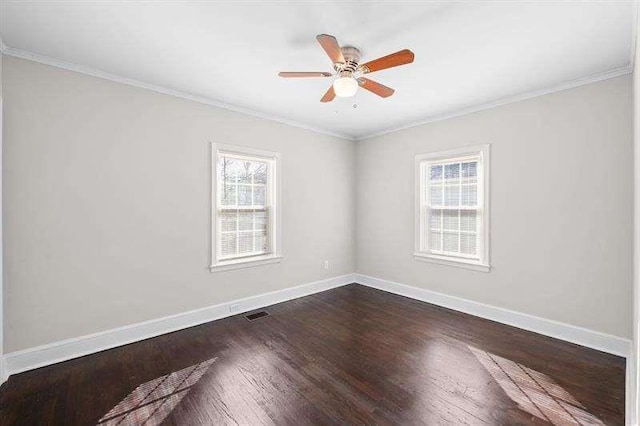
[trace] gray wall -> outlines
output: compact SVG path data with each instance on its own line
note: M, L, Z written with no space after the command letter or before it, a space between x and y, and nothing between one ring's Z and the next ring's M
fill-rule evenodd
M356 271L358 272L625 337L631 337L632 237L632 186L631 78L627 76L354 143L249 116L18 59L4 57L4 113L5 349L9 352ZM490 274L420 262L413 260L413 158L415 154L479 144L492 143L491 197L492 209ZM209 273L209 141L244 145L282 152L284 247L283 263L234 271ZM331 270L322 270L323 259L331 260Z
M4 297L3 274L3 240L2 233L3 229L2 208L2 172L3 130L3 77L2 71L4 55L0 52L0 384L6 380L3 354L4 354L3 338L4 322Z
M6 331L4 348L9 352L314 281L354 272L354 143L281 124L15 58L4 57L5 135L4 157ZM209 270L210 141L264 148L282 153L283 263L212 274ZM323 259L331 260L331 270L322 269Z
M628 338L632 336L632 214L633 192L631 98L631 77L625 76L358 142L357 155L357 271L361 273ZM414 155L473 145L491 143L491 273L485 273L413 260L414 212Z
M630 415L627 419L627 423L637 425L639 420L640 398L640 305L640 30L638 22L636 22L636 30L635 51L633 69L633 125L634 163L634 212L633 217L634 223L633 246L633 339L630 359L627 364L628 372L628 377L631 377L626 400L630 407L627 411Z

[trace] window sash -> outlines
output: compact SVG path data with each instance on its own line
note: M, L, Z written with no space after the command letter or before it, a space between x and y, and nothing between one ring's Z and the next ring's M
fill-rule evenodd
M419 229L417 247L419 253L431 254L453 259L457 258L481 262L484 258L484 213L483 209L484 201L484 176L482 152L471 155L462 155L417 161L417 172L419 176L419 219L418 223ZM475 231L462 230L461 215L465 211L471 211L476 212L476 222ZM466 187L476 186L476 199L474 205L461 205L463 196L461 188ZM462 175L462 163L477 162L475 181L467 181ZM476 254L462 253L462 243L463 235L475 235L475 242ZM446 205L446 198L444 190L446 186L458 188L458 205ZM445 212L458 212L457 229L447 229L444 225ZM458 251L444 250L444 238L446 234L453 234L458 236L457 247ZM445 167L459 164L457 182L447 181L445 175ZM442 188L441 197L438 204L431 204L432 196L431 192L433 188ZM440 226L436 228L431 226L432 220L431 214L435 211L441 212ZM442 166L441 178L432 180L431 170L432 166ZM439 249L432 248L431 233L440 233Z
M464 209L445 207L433 208L429 206L422 206L422 210L421 217L423 233L420 244L421 252L461 258L480 260L480 254L481 236L479 223L481 219L482 209L478 207L470 207L466 205ZM431 248L430 234L439 233L441 238L440 247L444 248L444 243L442 239L445 234L458 234L458 245L459 251L438 250ZM458 213L458 229L452 229L444 227L444 214L440 219L441 225L437 228L431 227L431 211L435 210L442 212L446 211ZM476 212L476 231L462 230L460 211L472 211ZM471 236L475 234L475 240L476 254L469 254L461 251L463 235Z
M214 171L216 179L215 209L216 213L215 224L215 236L216 246L215 257L216 263L237 260L256 258L275 253L275 215L274 215L276 163L275 158L257 155L248 155L240 153L222 151L218 151L214 157ZM253 174L251 181L242 183L236 179L232 182L228 182L222 179L219 163L224 158L233 160L266 163L267 167L266 183L255 183ZM236 215L236 229L226 231L222 230L222 215L230 213L263 213L267 228L264 232L265 244L265 250L255 250L256 244L256 234L262 233L256 227L256 216L252 217L252 229L240 230L240 218ZM265 187L264 205L239 205L238 190L241 186L250 187L252 192L251 202L255 202L254 187ZM235 254L223 254L222 241L224 235L235 235ZM236 186L235 205L223 205L222 200L225 186ZM251 246L254 251L240 252L240 235L251 234Z
M226 207L218 210L218 246L219 248L217 257L219 261L242 259L267 255L272 253L271 231L271 217L269 207L259 208L230 208ZM255 248L256 243L255 236L260 231L255 228L256 217L252 218L252 229L240 229L240 222L236 216L236 229L228 231L222 230L222 215L229 213L265 213L266 229L264 234L266 242L264 250L256 251ZM226 255L222 255L222 235L237 235L235 254ZM251 245L254 249L254 252L239 252L239 242L240 234L252 234L252 240Z

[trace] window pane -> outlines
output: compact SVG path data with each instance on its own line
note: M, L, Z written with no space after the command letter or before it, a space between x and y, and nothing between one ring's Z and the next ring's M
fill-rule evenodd
M461 178L463 182L477 182L477 161L473 161L475 162L470 162L462 163L461 168Z
M221 231L236 231L236 222L237 214L234 212L230 213L226 212L224 213L220 213Z
M471 255L477 255L477 234L462 234L460 242L461 245L460 250L461 253Z
M227 184L222 186L223 193L221 195L221 205L226 206L235 206L237 202L236 195L236 191L237 185L231 185Z
M259 206L263 206L266 205L266 186L262 186L258 185L254 187L254 194L253 205Z
M460 225L460 229L463 231L477 232L477 211L461 211Z
M242 212L238 212L239 222L239 230L253 230L253 219L254 215L253 212L248 212L240 211Z
M249 185L238 185L238 205L241 206L251 206L252 204L252 187Z
M450 164L445 165L444 171L445 183L458 183L460 175L460 163L456 163Z
M443 235L443 251L452 252L459 252L459 233L444 232Z
M267 184L268 167L268 163L264 162L254 162L253 164L254 184Z
M237 237L235 233L230 234L222 234L221 237L221 254L220 254L222 258L226 258L234 256L236 254L237 242Z
M249 254L253 252L253 232L240 232L238 239L238 251L240 255L244 255Z
M473 184L469 185L461 185L461 205L468 206L477 206L477 184Z
M441 186L431 186L430 189L430 199L431 205L435 206L439 206L443 205L443 187Z
M449 185L444 187L444 206L458 206L460 203L460 185Z
M242 161L238 160L239 164L238 182L241 183L252 184L252 172L253 170L251 161Z
M432 165L434 166L430 166L430 180L434 180L438 181L442 179L443 166L441 165Z
M459 227L459 210L444 210L443 213L443 229L447 230L451 230L458 231Z
M241 170L240 163L236 160L225 157L221 157L218 162L218 178L224 183L236 183L237 177Z
M254 235L254 252L262 253L266 253L268 251L266 233L262 232L255 232Z
M431 229L441 229L441 224L442 212L439 210L431 210L430 212L429 227Z
M442 249L441 243L442 245L441 233L439 232L430 232L429 237L429 249L432 250L441 251Z
M266 232L267 228L268 220L268 216L266 212L256 212L255 215L255 224L254 229Z

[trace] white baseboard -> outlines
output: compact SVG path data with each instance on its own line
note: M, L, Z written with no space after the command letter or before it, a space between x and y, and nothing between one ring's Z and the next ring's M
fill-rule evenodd
M143 322L66 340L9 353L4 355L4 365L7 376L90 354L146 339L256 309L316 293L355 282L353 274L348 274L298 286L233 301L153 320ZM233 313L230 306L234 306Z
M0 355L0 385L1 385L7 380L9 375L8 375L6 370L5 367L4 357Z
M625 425L637 425L634 412L633 412L635 405L635 394L634 383L635 369L634 362L635 358L632 350L626 360L625 395Z
M563 340L623 357L629 357L631 342L626 339L555 321L513 311L419 288L360 274L348 274L298 286L220 304L196 310L52 343L6 354L0 361L0 378L41 367L135 342L241 313L338 287L354 282L374 288L477 316Z
M458 311L537 333L623 357L629 357L631 346L630 340L599 332L580 327L501 308L403 284L360 274L355 274L355 282L374 288Z

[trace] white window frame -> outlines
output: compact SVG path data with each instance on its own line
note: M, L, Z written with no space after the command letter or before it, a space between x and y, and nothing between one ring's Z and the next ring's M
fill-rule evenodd
M485 272L490 272L490 210L489 206L490 196L490 144L484 144L470 147L416 155L415 160L415 212L414 259L450 266L455 266ZM429 195L422 185L429 185L423 179L425 175L421 172L423 164L442 162L450 160L454 161L474 156L479 157L478 168L478 198L479 224L478 259L472 259L459 256L444 255L423 251L421 247L429 247L428 243L423 246L421 240L426 233L423 233L422 209L428 208L427 198Z
M281 181L280 154L275 152L227 144L211 143L211 256L210 271L214 272L251 267L280 262L283 258L281 248ZM267 254L227 260L221 260L217 257L220 252L220 240L217 230L219 219L218 208L218 161L221 154L243 157L251 157L266 161L270 164L267 185L267 192L271 194L270 197L268 235L271 252Z

